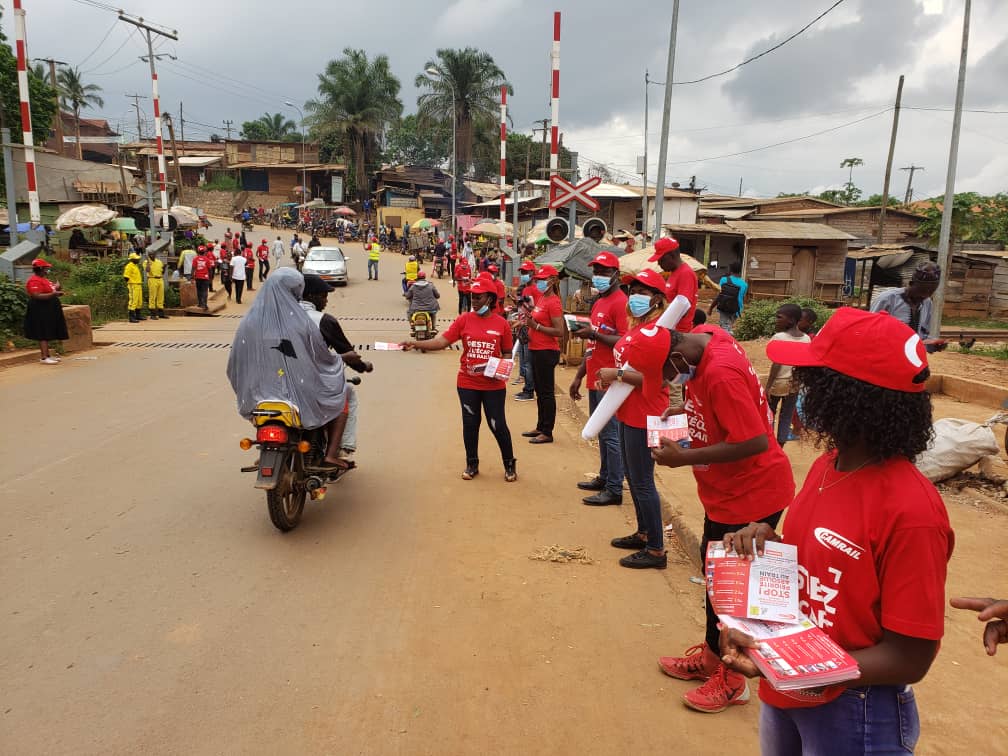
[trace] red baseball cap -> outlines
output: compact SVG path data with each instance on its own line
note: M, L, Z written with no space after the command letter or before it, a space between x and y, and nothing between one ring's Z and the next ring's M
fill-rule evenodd
M36 258L32 260L31 266L34 268L37 267L48 268L52 267L51 263L41 258Z
M488 280L492 281L492 274L487 270L485 270L480 272L477 276L476 280Z
M419 271L417 275L418 279L426 279L426 273L423 271Z
M545 280L554 277L559 277L559 272L552 266L548 264L541 266L535 274L534 278L538 280Z
M636 281L659 292L667 298L667 281L657 272L646 268L635 275L634 274L623 276L622 281L623 285Z
M498 266L494 265L489 265L487 269L487 270L492 273L496 273L500 271L499 270Z
M619 269L619 259L612 253L603 251L597 254L595 258L588 265L599 265L610 268Z
M470 294L497 294L496 286L493 282L485 278L480 277L474 280L470 286Z
M768 343L766 351L769 358L779 364L804 367L825 367L866 383L901 392L916 393L925 391L929 371L925 346L917 333L900 321L886 313L871 313L852 308L844 307L837 310L810 343L775 341Z
M531 261L525 261L520 265L519 270L524 271L536 271L535 264Z
M649 262L654 262L658 260L666 254L677 251L680 245L677 239L670 237L663 237L656 241L654 246L655 252L648 259Z
M198 250L200 252L205 251L206 247L204 245L200 245L197 248L197 252Z

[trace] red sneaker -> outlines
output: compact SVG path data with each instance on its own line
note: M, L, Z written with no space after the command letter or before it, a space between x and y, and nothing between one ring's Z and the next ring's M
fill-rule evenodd
M668 676L682 680L698 680L707 681L721 663L719 658L707 646L705 642L687 649L683 657L660 657L658 663L661 670Z
M750 696L747 680L742 674L729 670L722 663L707 681L697 688L683 695L684 704L694 710L706 713L718 713L733 705L742 705L748 703Z

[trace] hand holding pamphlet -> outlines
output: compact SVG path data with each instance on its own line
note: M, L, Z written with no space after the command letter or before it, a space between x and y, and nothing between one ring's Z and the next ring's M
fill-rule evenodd
M510 377L514 364L513 360L504 358L490 357L483 372L483 376L499 380L506 380Z
M657 448L661 446L660 439L667 438L676 442L689 438L688 419L685 413L671 416L664 420L658 416L647 416L646 420L647 426L647 444L649 448Z
M590 316L565 313L563 317L569 332L573 335L578 335L583 328L586 332L593 330L591 322Z
M404 349L401 344L393 342L377 342L376 340L374 348L378 351L400 351Z

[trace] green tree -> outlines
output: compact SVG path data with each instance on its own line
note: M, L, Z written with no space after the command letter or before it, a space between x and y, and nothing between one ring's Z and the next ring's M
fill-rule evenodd
M506 80L503 72L488 53L473 48L437 50L435 59L428 60L422 73L415 78L415 86L425 90L417 99L419 123L425 125L436 123L451 125L454 120L456 132L458 175L465 175L473 161L477 131L495 133L499 122L500 90L505 85L510 95L514 90Z
M391 126L385 137L385 145L384 158L385 162L432 167L441 166L449 159L451 150L451 132L444 124L436 123L421 128L417 114L411 114L401 118Z
M855 157L842 159L840 166L841 168L846 167L849 169L849 177L840 195L842 204L850 205L855 203L862 196L862 191L853 184L852 176L854 167L862 166L864 162L861 158Z
M255 141L301 141L301 135L297 130L296 124L281 113L271 114L267 112L254 121L247 121L242 124L241 133L243 139Z
M347 151L352 157L352 173L350 177L360 199L367 197L367 169L376 167L379 139L385 128L402 113L402 104L399 98L400 82L391 72L387 56L380 55L369 61L365 50L346 48L341 58L329 61L324 72L318 75L318 98L305 103L310 128L314 137L322 139L333 134L343 135Z
M13 142L22 143L22 133L20 111L20 100L17 81L17 61L0 24L0 126L10 128ZM56 107L53 90L45 80L30 74L29 82L30 108L34 139L37 144L45 141L49 134ZM0 22L2 22L2 9L0 9Z
M544 147L541 141L532 139L529 135L518 132L508 132L507 137L505 182L513 184L516 179L520 181L526 179L526 167L528 167L528 178L535 179L547 177L539 168L549 165L549 143ZM477 178L492 181L498 177L499 169L499 134L495 129L478 131L474 154L473 171ZM571 152L564 146L560 146L559 163L561 168L570 167L572 159Z
M94 106L103 107L105 103L98 93L102 91L101 87L95 84L84 84L79 68L63 66L57 71L57 86L62 106L71 110L74 116L78 160L82 158L82 148L80 136L80 113L82 109Z
M986 196L971 192L955 194L953 201L950 238L952 243L973 242L988 242L1008 244L1008 193L1001 193L991 196ZM918 228L918 234L933 244L937 243L940 233L943 197L934 199L932 206L922 211L926 218Z

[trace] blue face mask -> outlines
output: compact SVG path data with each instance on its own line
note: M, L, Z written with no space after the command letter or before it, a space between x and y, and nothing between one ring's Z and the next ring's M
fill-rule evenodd
M642 294L631 294L628 298L628 306L631 314L635 317L641 317L647 314L652 308L650 295Z
M522 285L527 285L531 279L531 276L527 274L523 274L519 277Z
M546 280L536 280L536 286L537 290L541 293L545 293L549 287L549 282Z
M610 289L612 285L612 278L608 276L593 275L591 281L593 287L601 293L604 293Z
M489 310L489 306L488 305L484 305L478 310L476 310L476 314L481 316L486 314Z

